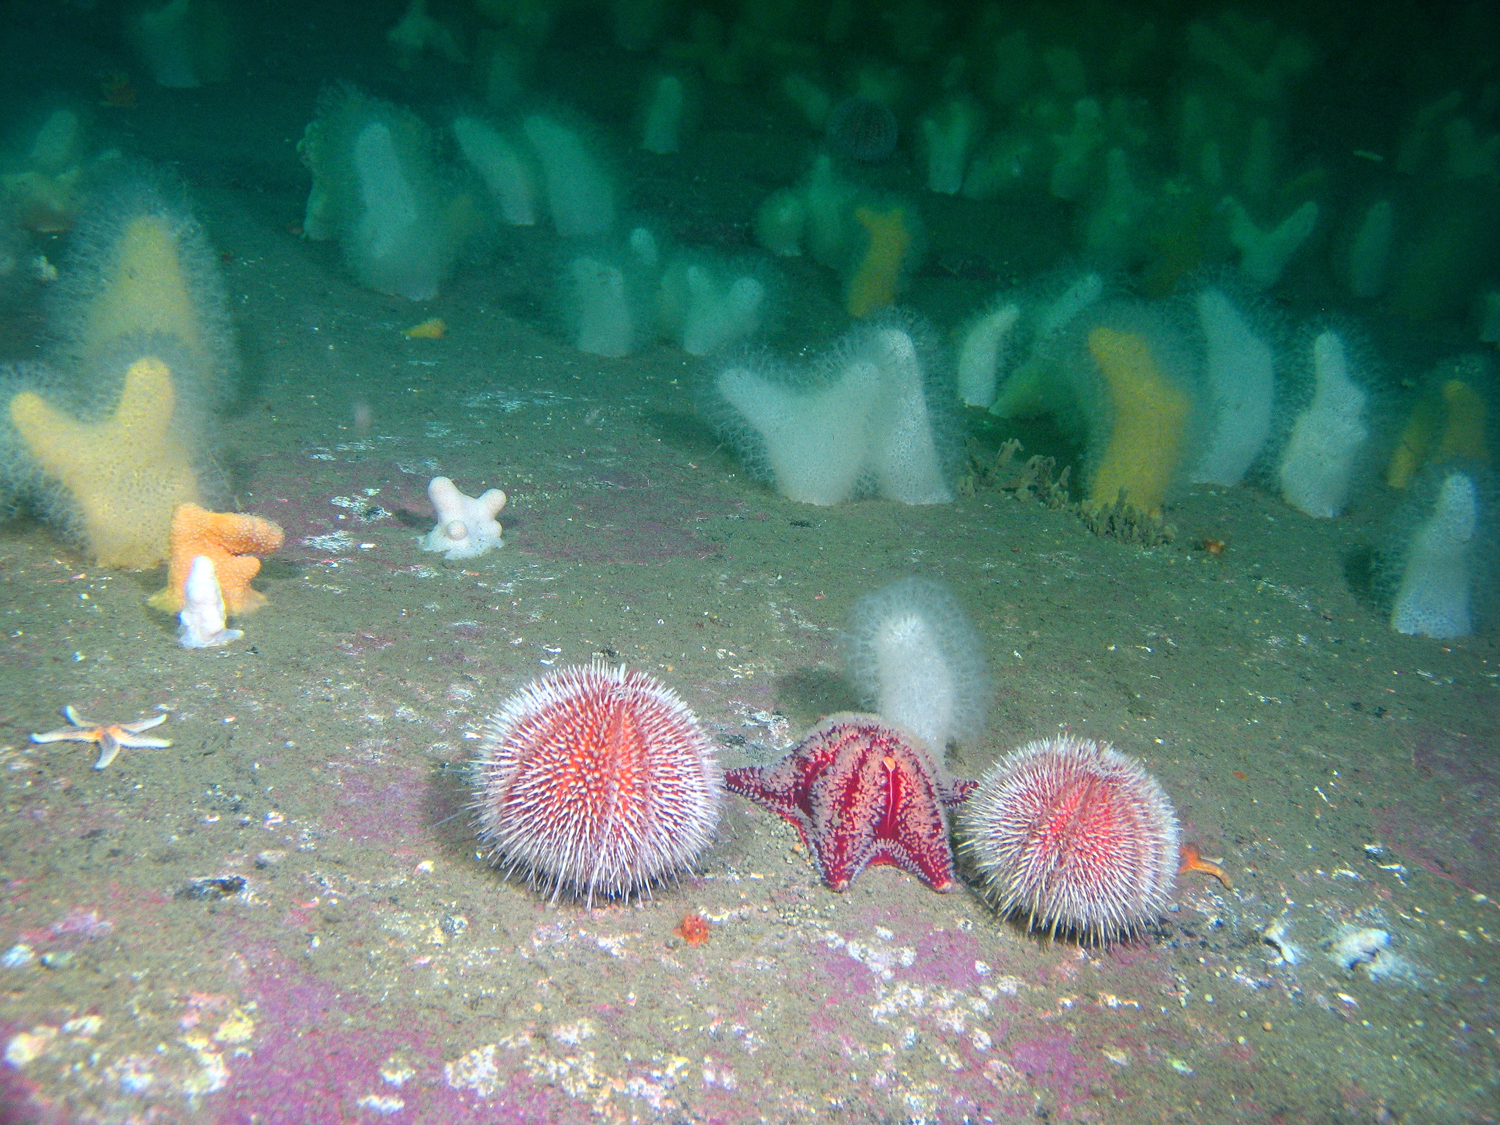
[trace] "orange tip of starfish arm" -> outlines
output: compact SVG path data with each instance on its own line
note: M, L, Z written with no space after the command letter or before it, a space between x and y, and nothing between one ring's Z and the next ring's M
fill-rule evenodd
M1180 846L1180 860L1179 875L1191 871L1211 876L1219 880L1224 887L1232 888L1231 882L1218 864L1202 857L1198 845L1191 843L1185 843Z

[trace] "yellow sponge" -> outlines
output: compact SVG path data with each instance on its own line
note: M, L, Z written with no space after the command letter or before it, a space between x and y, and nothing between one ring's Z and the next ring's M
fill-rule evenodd
M85 370L108 360L117 342L127 336L160 334L176 341L200 367L208 368L210 359L199 312L184 277L176 235L166 217L146 213L129 221L121 235L112 271L107 272L102 289L88 305L78 338L80 356Z
M905 207L898 205L881 212L867 204L853 209L852 217L866 232L866 249L856 264L846 289L846 309L851 317L861 318L894 303L902 273L915 244L914 233Z
M1087 344L1109 390L1113 425L1102 457L1090 481L1087 504L1094 509L1114 502L1122 488L1130 504L1150 515L1157 515L1182 459L1186 423L1192 406L1188 396L1170 383L1154 360L1149 340L1144 336L1099 326L1088 333Z
M1392 488L1405 489L1427 459L1439 422L1440 412L1436 402L1429 398L1423 398L1414 408L1399 438L1387 468L1387 484Z
M1462 379L1445 380L1440 389L1441 403L1432 397L1424 398L1412 411L1387 468L1387 483L1391 488L1405 489L1424 464L1457 458L1486 461L1488 456L1485 434L1487 409L1485 399Z
M149 568L167 559L172 513L178 504L201 499L189 451L179 441L172 425L176 399L171 371L159 360L149 356L133 363L125 375L121 397L113 414L97 423L85 423L60 412L32 391L18 393L9 404L9 416L20 438L49 478L69 493L86 548L101 566Z
M1445 407L1445 426L1433 459L1462 458L1480 460L1488 460L1488 451L1485 440L1486 406L1484 398L1463 380L1453 379L1445 382L1441 391Z

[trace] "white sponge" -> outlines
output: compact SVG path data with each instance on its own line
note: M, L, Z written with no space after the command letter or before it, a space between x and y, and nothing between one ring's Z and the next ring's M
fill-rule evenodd
M1351 376L1343 339L1334 331L1324 331L1314 339L1312 347L1316 383L1313 400L1295 421L1278 470L1283 497L1296 508L1315 518L1332 518L1342 513L1353 485L1354 469L1370 433L1366 418L1368 395Z
M884 719L916 735L940 755L950 740L971 741L983 733L990 689L982 642L951 591L944 584L927 578L902 578L863 598L856 604L844 645L847 668L864 706L873 706Z
M1478 496L1472 477L1455 471L1443 479L1429 520L1421 526L1411 542L1392 614L1392 627L1398 632L1444 639L1465 636L1472 632L1471 598L1475 533L1478 520Z

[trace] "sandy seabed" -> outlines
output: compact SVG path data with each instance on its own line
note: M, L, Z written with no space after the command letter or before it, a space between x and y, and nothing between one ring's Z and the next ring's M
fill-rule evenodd
M217 452L228 502L284 525L288 541L257 580L272 602L227 650L182 651L171 620L143 604L162 576L93 569L36 522L0 524L0 1104L2 1121L751 1121L1470 1122L1496 1119L1500 869L1500 665L1490 637L1449 644L1395 635L1349 574L1370 541L1374 513L1316 523L1257 489L1192 491L1171 512L1177 539L1151 550L1094 537L1074 514L984 488L943 507L793 505L746 476L694 410L705 367L664 346L622 361L577 354L547 324L547 255L525 244L422 308L354 288L334 253L287 234L302 205L293 167L284 186L247 186L224 174L197 188L200 211L224 264L249 376ZM509 692L547 670L602 654L659 675L700 715L728 767L772 761L821 715L855 704L838 668L837 637L858 597L907 572L949 582L983 637L997 687L987 732L948 764L972 778L1007 750L1065 727L1141 758L1173 799L1188 839L1222 862L1233 888L1187 874L1160 926L1106 950L1036 939L964 890L941 896L895 868L869 869L842 895L823 887L789 824L736 797L699 868L643 901L597 907L547 902L478 861L467 805L474 728ZM436 474L509 492L504 550L457 564L416 548L432 517L424 486ZM89 747L30 745L63 705L115 720L166 711L170 749L130 750L98 773ZM1330 944L1358 928L1385 931L1390 944L1351 970L1330 957ZM784 328L783 341L829 337L837 322L826 294ZM433 314L448 322L443 340L406 340L400 331ZM710 921L708 941L688 946L673 931L693 911ZM939 280L918 283L918 302L948 300ZM30 321L7 322L13 355Z

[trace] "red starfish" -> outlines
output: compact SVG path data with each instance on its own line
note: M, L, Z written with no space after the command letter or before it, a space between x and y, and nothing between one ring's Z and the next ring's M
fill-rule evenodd
M901 867L939 891L947 891L955 880L946 808L959 804L975 786L974 782L952 782L920 742L870 715L836 714L821 721L788 756L772 766L731 769L725 776L726 787L775 811L795 825L829 886L840 892L868 865L892 864Z

